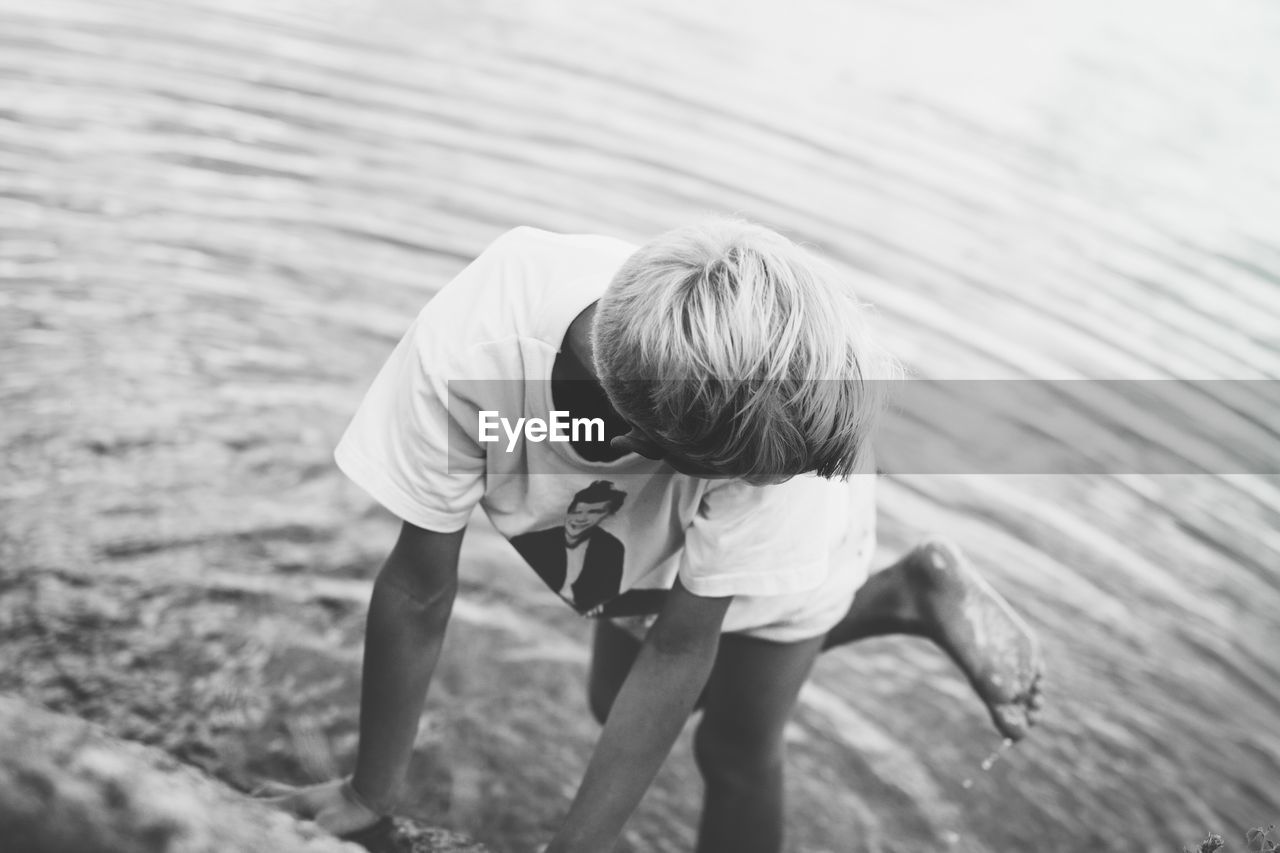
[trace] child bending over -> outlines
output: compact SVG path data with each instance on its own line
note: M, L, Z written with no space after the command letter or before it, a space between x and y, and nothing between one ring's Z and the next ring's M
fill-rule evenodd
M1004 736L1021 738L1042 706L1038 646L1023 623L953 546L928 540L886 569L868 573L875 542L875 477L870 442L887 361L870 343L860 305L835 271L773 231L741 222L717 221L666 234L639 248L604 237L559 235L522 227L502 236L427 305L380 372L334 454L343 471L404 522L398 538L376 580L367 620L357 761L352 777L296 791L279 802L340 834L361 830L396 808L420 717L458 586L458 554L467 520L477 502L549 589L596 624L587 699L604 729L549 853L604 853L612 848L690 714L701 709L693 750L705 784L698 853L777 853L782 849L784 727L819 652L866 637L900 633L929 637L961 667ZM580 431L545 429L558 410L585 426Z

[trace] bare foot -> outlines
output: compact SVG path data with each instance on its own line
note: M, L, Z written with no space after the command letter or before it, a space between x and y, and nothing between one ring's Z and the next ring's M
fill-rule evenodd
M943 540L932 539L917 547L904 561L925 633L952 657L986 705L997 729L1008 739L1020 740L1036 722L1044 701L1041 686L1043 663L1037 641L1026 624L974 568L956 547Z

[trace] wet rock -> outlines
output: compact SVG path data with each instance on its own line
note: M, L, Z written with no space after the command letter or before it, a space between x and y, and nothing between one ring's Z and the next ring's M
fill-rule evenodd
M0 696L0 834L5 850L20 853L216 853L235 851L271 853L363 853L363 847L336 839L315 826L255 802L155 748L119 740L81 720L49 712L13 698ZM484 849L464 837L398 818L384 823L360 842L378 853L484 853Z

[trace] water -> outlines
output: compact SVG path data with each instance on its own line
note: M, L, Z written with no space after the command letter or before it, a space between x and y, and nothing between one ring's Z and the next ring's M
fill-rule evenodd
M0 445L0 566L28 571L182 573L367 570L390 528L333 472L327 454L369 378L420 303L492 238L515 223L639 238L706 212L739 212L811 243L852 272L896 353L926 377L1277 378L1280 374L1280 8L1259 2L887 2L759 4L402 2L6 2L0 9ZM881 528L885 560L928 530L957 538L1042 635L1050 667L1052 710L1034 738L982 766L999 741L946 661L915 640L881 640L822 659L792 732L791 832L797 850L1174 850L1212 830L1233 835L1280 817L1280 489L1274 476L901 476L884 482ZM522 740L514 736L455 768L455 818L503 850L530 849L565 803L544 785L526 787ZM629 850L687 848L698 797L687 759L675 759L627 830ZM547 636L523 650L577 679L582 661L560 641L562 616L536 604L514 620ZM472 728L553 743L558 724L499 706L474 709ZM532 749L568 785L584 747L568 754Z

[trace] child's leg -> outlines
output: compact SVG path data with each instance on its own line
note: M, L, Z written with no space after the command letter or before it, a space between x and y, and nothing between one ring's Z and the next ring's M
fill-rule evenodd
M732 634L722 637L714 669L698 705L705 711L695 736L695 758L707 784L697 853L777 853L781 850L783 793L783 729L801 688L822 645L823 637L785 645ZM602 619L596 627L588 685L589 700L593 716L603 722L640 649L640 641L626 631Z
M783 835L783 780L784 728L822 644L822 637L796 643L777 643L731 634L722 637L716 662L703 697L704 709L694 739L695 757L706 784L697 853L780 853Z
M945 542L934 540L923 543L892 566L871 576L858 592L847 615L827 634L824 649L869 637L893 634L911 634L930 638L953 658L988 708L996 727L1007 737L1020 739L1035 722L1044 701L1039 688L1043 667L1036 639L1007 602L990 586L955 547Z

